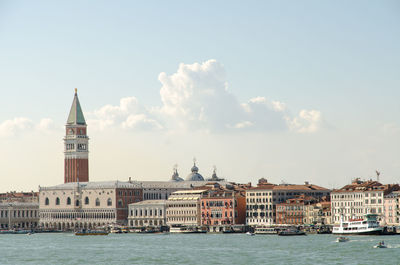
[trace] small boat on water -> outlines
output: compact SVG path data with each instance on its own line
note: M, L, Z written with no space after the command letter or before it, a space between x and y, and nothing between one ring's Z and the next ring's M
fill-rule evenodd
M336 242L340 243L338 242L348 242L349 240L349 238L345 237L338 237L336 241Z
M278 232L278 235L281 236L305 236L306 234L305 232L300 230L289 229L287 230L283 230Z
M256 234L251 232L246 232L246 235L250 236L254 236Z
M387 248L387 247L384 242L385 241L381 241L377 244L379 245L374 246L374 248Z
M0 234L30 234L34 233L33 231L29 230L0 230Z
M277 230L273 227L256 227L254 233L256 234L271 235L275 235L277 234Z
M76 232L75 233L76 236L80 236L95 235L108 235L108 232L107 232L103 230L84 230L86 229Z

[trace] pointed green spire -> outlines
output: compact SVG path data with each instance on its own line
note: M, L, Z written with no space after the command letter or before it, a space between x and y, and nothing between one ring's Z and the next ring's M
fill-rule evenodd
M71 108L68 118L67 123L69 125L86 125L85 119L79 101L77 94L77 90L75 87L75 93L73 102Z

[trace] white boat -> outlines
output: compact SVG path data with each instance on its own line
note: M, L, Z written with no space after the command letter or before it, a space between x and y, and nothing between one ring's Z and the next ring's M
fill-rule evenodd
M351 219L348 221L343 221L343 216L341 216L340 223L339 225L334 225L332 233L334 234L345 235L349 235L351 234L356 235L360 235L383 234L383 227L380 226L377 220L378 214L366 214L364 219Z
M171 227L170 228L170 233L180 233L184 234L197 233L206 233L207 231L194 226L173 226Z
M340 243L338 242L348 242L349 240L349 238L343 237L338 237L336 241L336 242Z
M256 227L254 233L257 234L272 235L276 235L277 233L276 229L273 227Z
M256 235L254 233L250 232L246 232L246 235L252 236Z

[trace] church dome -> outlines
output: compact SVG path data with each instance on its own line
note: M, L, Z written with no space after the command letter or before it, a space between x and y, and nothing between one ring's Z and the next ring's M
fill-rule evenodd
M177 168L175 165L174 170L174 172L172 176L170 181L183 181L183 179L179 177L178 170L177 172Z
M214 165L214 169L213 172L212 177L207 180L209 181L223 181L224 179L219 178L216 173L216 168Z
M199 170L195 163L195 161L194 160L194 164L192 168L191 169L191 173L186 177L186 181L204 181L204 179L202 175L198 173Z

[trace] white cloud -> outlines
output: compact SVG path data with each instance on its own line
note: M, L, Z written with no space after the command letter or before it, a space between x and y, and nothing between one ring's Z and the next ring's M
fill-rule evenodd
M321 112L316 110L301 110L298 116L293 118L287 117L287 120L289 128L294 131L301 133L313 133L319 130L321 127L323 123Z
M34 133L32 132L50 133L57 129L57 128L52 119L46 118L41 119L40 121L36 123L33 121L25 117L18 117L11 120L6 120L0 124L0 137L12 137L17 136L24 133Z
M120 100L120 104L116 106L110 105L106 105L99 109L87 114L89 118L87 122L90 127L94 130L100 131L113 126L117 127L121 127L125 129L138 129L142 130L161 129L164 127L161 124L151 117L151 113L145 108L140 105L138 101L135 97L127 97Z
M30 130L32 130L34 126L34 124L30 119L23 117L18 117L11 120L7 120L1 123L0 126L0 137L6 137L15 136L23 132Z
M148 118L146 115L142 114L138 114L136 115L129 115L126 120L122 123L122 127L126 129L140 129L144 130L155 129L159 130L163 129L163 126L156 121L156 120Z
M108 104L96 110L85 114L90 129L94 131L100 131L111 128L119 128L127 130L152 130L179 131L221 132L230 131L280 131L289 130L300 133L314 133L322 127L322 113L317 110L301 110L297 116L292 115L285 103L271 100L265 97L259 96L250 99L246 102L242 103L230 92L223 65L215 60L209 60L202 63L187 64L181 63L176 72L170 75L163 72L159 74L158 78L161 83L160 95L162 106L143 107L135 97L129 97L121 98L118 105ZM18 118L7 121L0 125L0 135L13 135L32 126L41 131L49 131L55 128L53 121L49 119L42 119L36 126L29 120L25 118Z

